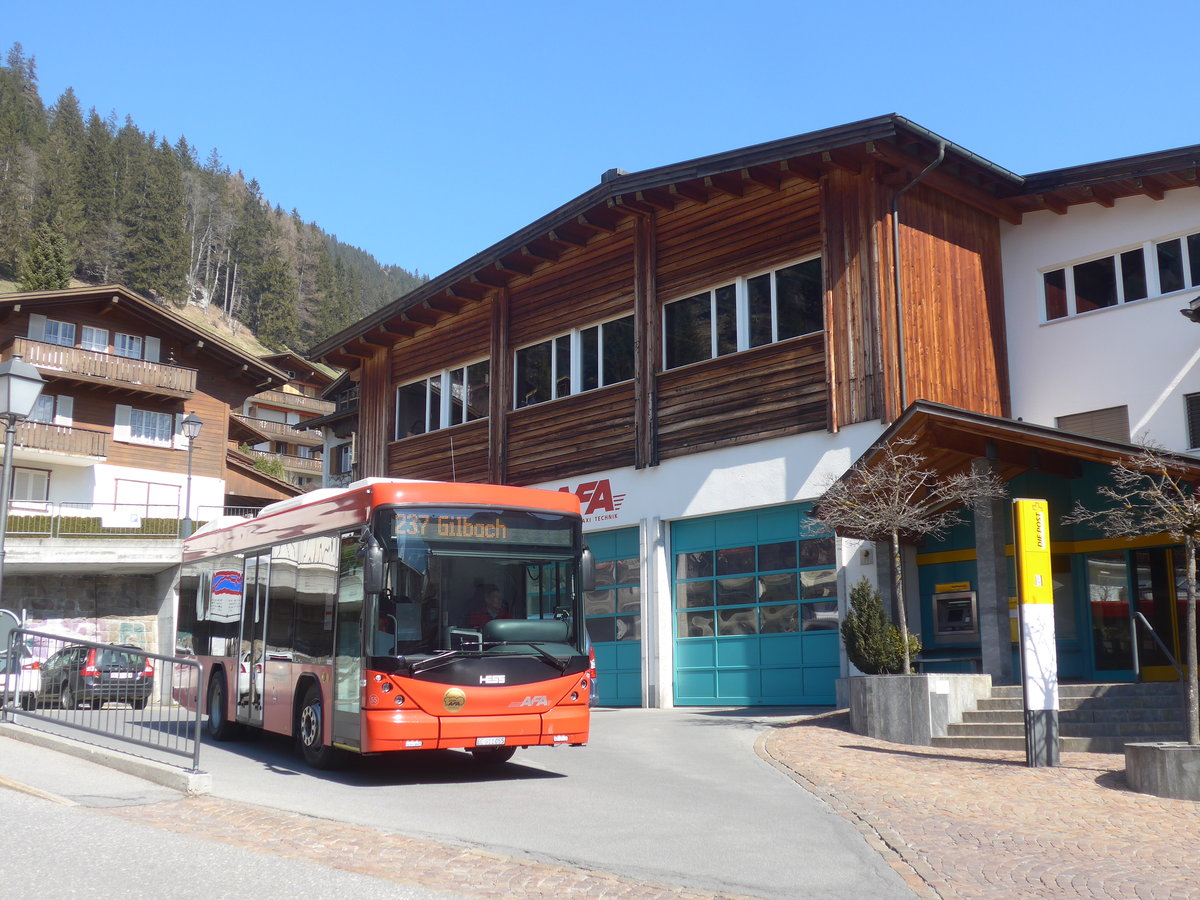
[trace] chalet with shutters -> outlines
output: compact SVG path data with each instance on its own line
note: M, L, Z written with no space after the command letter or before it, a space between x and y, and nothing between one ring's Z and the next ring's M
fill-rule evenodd
M602 579L586 603L606 703L638 705L828 704L845 666L836 629L849 585L862 576L889 583L873 545L816 533L806 513L826 485L900 422L949 468L991 458L1010 477L1040 478L1043 463L1059 477L1073 478L1082 457L1102 466L1120 449L1087 436L1052 446L1061 416L1086 411L1060 391L1053 417L1043 388L1058 359L1048 326L1106 308L1175 294L1176 281L1120 281L1130 231L1140 229L1146 273L1174 251L1181 279L1200 284L1183 220L1198 226L1194 155L1189 152L1021 177L901 117L891 115L637 173L609 170L594 188L314 348L311 357L346 369L357 390L354 474L532 485L578 494ZM922 564L912 614L934 654L980 653L982 607L1009 614L1002 563L970 533L951 548L909 548ZM983 569L989 580L969 632L938 633L934 594L948 581L977 593ZM1013 400L1035 407L1048 433L1021 439L991 425L1024 415ZM1086 644L1086 580L1075 580L1079 645ZM1092 266L1076 239L1082 229L1109 263ZM961 412L979 427L951 426Z
M297 487L262 474L237 446L255 437L233 415L249 397L288 382L286 373L210 333L174 311L114 284L106 286L0 295L0 354L19 357L35 366L47 383L30 418L19 423L13 448L13 476L2 606L27 617L34 627L49 625L87 639L129 641L154 651L167 651L170 620L183 521L202 522L229 508L258 507L299 493ZM191 412L204 423L191 448L179 424Z

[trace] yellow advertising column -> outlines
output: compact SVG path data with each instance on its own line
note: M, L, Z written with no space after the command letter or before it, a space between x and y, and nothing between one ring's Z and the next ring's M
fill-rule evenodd
M1013 509L1020 631L1020 648L1026 732L1027 766L1059 766L1057 651L1055 636L1048 505L1046 501L1035 499L1014 499Z

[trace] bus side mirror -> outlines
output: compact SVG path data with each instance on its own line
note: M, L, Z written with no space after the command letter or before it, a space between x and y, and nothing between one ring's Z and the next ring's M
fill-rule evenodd
M364 531L364 540L362 549L363 557L363 575L364 593L369 594L377 594L385 588L385 577L384 554L383 548L370 532Z
M591 550L585 547L582 553L581 562L581 585L582 591L587 592L595 590L596 580L596 572L595 559Z

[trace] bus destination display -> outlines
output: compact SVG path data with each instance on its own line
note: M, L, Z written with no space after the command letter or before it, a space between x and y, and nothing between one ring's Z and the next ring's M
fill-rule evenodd
M428 542L442 542L446 541L501 544L570 546L572 542L572 531L568 524L560 521L540 521L525 514L488 512L473 514L469 511L447 510L430 510L417 512L395 512L391 534L395 538L419 538Z

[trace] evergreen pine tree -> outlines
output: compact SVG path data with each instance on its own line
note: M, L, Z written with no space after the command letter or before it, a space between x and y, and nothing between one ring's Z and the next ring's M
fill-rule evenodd
M85 129L77 99L72 89L67 88L51 111L51 122L46 143L40 154L40 173L34 205L33 220L40 223L53 223L62 236L72 257L76 258L83 229L82 201L80 191L84 183L83 157L85 140Z
M298 338L295 303L297 285L289 267L278 251L272 250L257 270L250 289L252 318L251 326L259 340L268 346L280 349L296 345Z
M81 154L81 170L83 174L78 191L80 205L82 230L79 239L79 271L83 277L103 283L115 280L117 256L121 239L121 232L116 216L116 193L113 122L101 119L93 107L88 117Z
M37 228L29 247L23 256L19 268L19 290L26 291L56 290L69 287L73 266L67 252L66 242L58 231L44 224Z
M181 169L174 151L164 139L145 160L146 168L143 174L144 191L128 209L124 223L128 236L125 243L123 262L123 277L131 288L149 294L160 294L169 298L183 300L189 250L185 225L186 213Z

